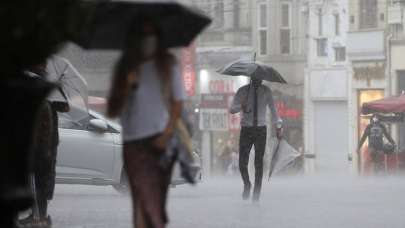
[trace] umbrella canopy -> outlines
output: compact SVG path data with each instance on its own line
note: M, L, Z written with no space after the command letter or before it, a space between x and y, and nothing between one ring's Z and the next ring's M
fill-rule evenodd
M379 113L404 113L405 111L405 95L401 95L399 96L395 96L391 97L366 103L363 104L362 109L362 113L364 114Z
M87 2L87 4L95 4L91 18L82 29L83 30L74 42L86 49L107 49L116 50L124 48L131 28L138 23L137 18L145 15L149 18L152 18L161 33L162 39L162 45L167 48L188 46L203 29L211 23L211 19L200 13L175 2L169 1L119 1Z
M285 79L281 75L281 74L271 67L262 63L257 62L253 61L236 61L217 71L221 74L233 76L246 76L260 79L272 82L287 83Z
M286 168L293 162L301 156L301 154L294 148L284 139L280 141L277 140L279 139L272 137L270 145L271 145L270 150L272 154L271 158L272 158L270 163L269 178L270 178L272 174L276 174L281 172Z
M67 102L71 108L75 108L76 111L71 111L73 116L76 120L80 120L86 116L88 112L88 94L87 83L83 77L79 73L68 60L60 57L55 56L48 60L47 66L48 80L55 82L60 85L60 89L53 92L48 99L52 101Z

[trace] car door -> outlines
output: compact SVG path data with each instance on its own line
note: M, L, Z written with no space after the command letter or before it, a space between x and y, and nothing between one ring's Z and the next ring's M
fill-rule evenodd
M57 175L58 179L67 179L71 182L76 182L81 183L86 180L97 181L95 180L106 181L111 180L113 175L114 149L114 134L108 131L101 133L90 127L90 121L93 117L89 115L88 118L78 121L73 121L68 114L61 114L59 117L59 127L60 141L58 149L57 166Z

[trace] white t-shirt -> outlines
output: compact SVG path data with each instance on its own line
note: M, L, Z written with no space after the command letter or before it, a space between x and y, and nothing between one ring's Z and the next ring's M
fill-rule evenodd
M163 96L162 83L154 61L149 61L141 64L139 71L139 80L137 89L133 89L130 93L127 103L120 118L123 132L123 140L126 141L137 140L149 137L163 132L168 123L169 115ZM183 86L181 71L179 65L177 63L172 67L171 88L173 99L177 101L183 101L186 97Z

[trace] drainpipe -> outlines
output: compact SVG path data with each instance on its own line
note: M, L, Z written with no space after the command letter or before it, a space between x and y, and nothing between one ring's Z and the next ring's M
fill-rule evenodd
M387 87L388 91L388 95L391 96L392 94L392 81L391 68L392 70L391 64L392 57L391 59L391 41L393 37L393 35L391 31L390 30L390 34L387 36L386 41L386 50L387 58L386 75L386 79L388 84ZM385 157L385 168L387 172L387 160ZM396 153L396 162L398 162L398 153ZM392 127L391 130L391 136L393 132L393 131ZM398 164L397 165L398 167Z
M391 68L391 46L390 48L391 41L393 37L393 34L391 33L387 36L386 41L386 49L387 61L386 72L386 76L388 80L388 87L387 85L388 91L388 95L392 95L392 85Z

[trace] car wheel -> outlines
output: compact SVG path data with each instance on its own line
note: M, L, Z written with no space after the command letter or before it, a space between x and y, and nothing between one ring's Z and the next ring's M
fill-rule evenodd
M128 179L127 175L123 169L121 176L120 183L112 186L117 191L122 194L128 194L130 191Z

